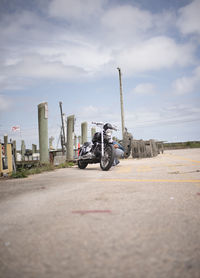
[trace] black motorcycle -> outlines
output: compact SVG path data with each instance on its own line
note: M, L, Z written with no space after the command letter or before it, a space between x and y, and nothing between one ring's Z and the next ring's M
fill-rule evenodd
M112 130L117 130L115 127L108 123L104 124L100 122L95 122L91 123L94 124L101 128L101 131L95 133L92 139L92 142L85 142L79 151L78 162L78 166L81 170L86 168L88 164L96 163L100 163L100 166L103 171L106 171L110 169L113 164L114 158L114 149L111 136L112 134Z

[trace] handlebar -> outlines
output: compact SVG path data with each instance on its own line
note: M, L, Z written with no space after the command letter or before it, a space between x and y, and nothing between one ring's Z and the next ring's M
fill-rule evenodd
M112 125L112 129L116 131L117 131L117 128L113 126Z
M98 126L103 126L105 124L102 122L92 122L92 124L94 124Z
M103 127L104 125L104 123L102 122L92 122L92 124L96 124L95 125ZM113 130L117 131L118 130L116 126L111 125Z

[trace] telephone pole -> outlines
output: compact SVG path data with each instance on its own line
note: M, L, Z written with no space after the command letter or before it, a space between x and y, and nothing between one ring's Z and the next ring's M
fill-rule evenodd
M123 101L122 86L121 74L121 70L118 66L117 70L119 71L119 75L120 91L120 96L121 112L121 117L122 133L122 140L124 137L125 128L124 119L124 108Z
M66 140L65 136L64 123L63 117L62 106L62 102L60 101L59 103L61 116L61 120L62 126L61 131L62 129L61 136L61 140L62 152L64 155L64 145L66 149Z

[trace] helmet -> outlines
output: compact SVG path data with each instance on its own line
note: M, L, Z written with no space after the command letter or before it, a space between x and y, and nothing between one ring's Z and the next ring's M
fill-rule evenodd
M112 129L113 128L111 124L107 123L106 123L103 128L104 128L105 132L107 129Z
M93 143L98 142L102 141L101 140L101 133L100 132L96 132L93 137L92 141Z

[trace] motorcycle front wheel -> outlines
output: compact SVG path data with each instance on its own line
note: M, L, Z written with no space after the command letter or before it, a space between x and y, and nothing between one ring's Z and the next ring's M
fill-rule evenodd
M114 159L114 147L111 145L107 145L104 150L104 157L101 157L100 166L103 171L107 171L112 167Z
M80 160L78 162L78 167L81 169L85 169L87 167L88 163Z

